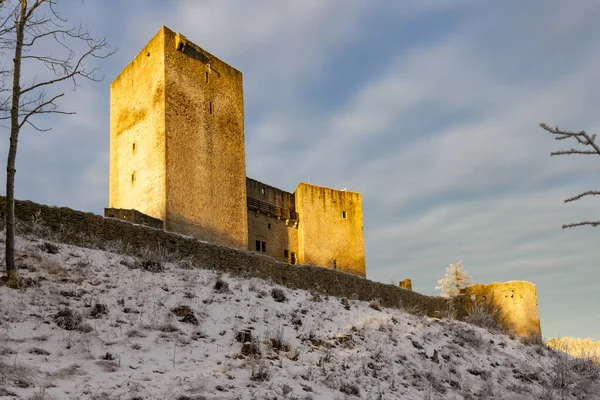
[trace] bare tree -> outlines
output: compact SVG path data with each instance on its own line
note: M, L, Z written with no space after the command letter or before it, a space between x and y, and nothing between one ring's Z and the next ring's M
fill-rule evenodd
M546 131L553 135L555 139L559 141L571 138L575 139L579 145L585 146L583 149L572 148L567 150L552 152L550 156L561 155L569 155L573 154L578 155L585 154L583 155L595 154L600 155L600 146L595 142L596 134L590 135L584 131L576 132L567 131L563 130L558 127L553 128L544 123L540 123L540 126ZM587 196L591 196L600 195L600 191L588 190L590 191L583 192L573 197L568 198L563 201L566 203L573 202ZM582 222L561 225L563 229L568 228L587 225L594 226L592 227L600 226L600 221L584 221Z
M111 50L105 38L97 38L81 27L69 27L67 19L58 12L57 5L58 0L5 0L0 3L0 8L8 14L0 19L0 46L14 55L12 68L2 71L4 77L12 77L10 88L3 86L2 90L10 95L10 99L0 103L0 107L4 106L1 119L10 120L10 143L7 162L6 199L6 266L8 280L16 280L18 276L14 258L15 221L14 214L14 188L16 171L15 166L18 138L22 128L26 125L36 130L48 131L34 124L32 117L44 114L73 114L58 107L57 100L63 96L59 83L65 81L71 81L75 89L78 85L76 80L82 78L94 81L100 81L104 78L95 75L97 68L89 68L85 62L91 58L105 58L113 54L116 50ZM23 71L29 69L37 73L43 65L50 76L39 81L37 75L24 85ZM84 50L77 51L73 47L78 45ZM58 50L50 52L51 44ZM48 94L49 89L54 89L56 93Z
M451 264L447 267L445 277L437 281L440 286L436 286L436 289L441 291L441 297L453 297L459 295L461 289L471 284L471 278L467 272L464 269L462 265L462 261L455 264Z

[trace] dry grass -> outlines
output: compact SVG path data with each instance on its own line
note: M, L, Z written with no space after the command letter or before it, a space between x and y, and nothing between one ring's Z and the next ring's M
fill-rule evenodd
M553 338L545 341L546 346L565 353L577 358L585 359L589 359L597 365L600 366L600 341L594 341L590 338L583 339L579 338L565 337L563 338Z

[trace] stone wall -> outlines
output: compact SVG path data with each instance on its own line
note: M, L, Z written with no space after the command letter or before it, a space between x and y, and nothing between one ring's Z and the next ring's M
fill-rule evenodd
M370 281L357 275L309 265L293 265L278 261L268 256L200 241L194 238L128 222L65 208L42 205L27 201L16 201L15 209L16 219L23 221L30 221L34 218L41 218L42 223L55 232L67 232L61 239L66 243L81 245L85 243L85 236L108 242L119 241L129 244L133 251L141 255L141 251L149 246L176 251L183 257L188 257L200 267L224 272L238 276L255 277L268 280L290 288L314 291L327 295L367 301L378 299L383 307L404 307L409 310L431 316L448 309L448 301L444 298L427 296L389 284ZM0 208L4 210L6 201L5 197L0 197Z
M533 283L525 281L511 281L501 283L479 284L468 287L460 291L464 296L465 303L461 308L467 310L478 302L483 302L490 303L495 308L499 310L497 318L498 322L514 335L519 337L542 338L538 306L538 301L536 291L536 287Z
M287 192L254 179L246 177L246 192L248 197L254 199L271 204L280 209L289 210L283 213L288 215L280 215L282 217L289 218L290 211L295 211L295 201L294 194ZM279 215L276 211L275 216Z
M163 229L164 225L162 221L156 218L151 217L136 210L130 209L105 208L104 215L105 217L121 219L122 220L131 222L135 224L146 225L158 229Z
M279 261L288 262L295 262L297 251L297 235L298 229L290 222L286 223L286 220L256 211L248 210L248 249L252 251L264 252L267 255L274 258ZM265 249L257 248L257 244L262 247L262 243L265 243Z
M450 308L450 300L439 297L427 296L389 284L370 281L357 275L309 265L293 265L278 261L268 256L200 241L194 238L120 220L60 207L42 205L27 201L16 201L15 214L17 221L39 221L53 232L61 234L61 241L68 244L85 245L89 238L106 243L117 241L129 244L134 256L141 256L144 248L150 247L173 251L193 261L198 267L217 270L238 276L261 278L290 288L313 291L327 295L367 301L378 300L382 306L395 308L402 307L412 312L433 316L442 315ZM458 297L454 303L454 308L459 318L463 318L473 303L472 296L477 301L488 301L492 299L501 311L500 323L510 332L520 337L541 336L535 285L528 282L508 282L485 285L475 285L466 289L464 294ZM4 215L6 197L0 197L0 214Z
M246 178L246 189L248 200L248 250L262 252L280 261L296 264L298 236L298 216L295 210L295 199L293 194L250 178ZM264 242L266 249L257 248Z

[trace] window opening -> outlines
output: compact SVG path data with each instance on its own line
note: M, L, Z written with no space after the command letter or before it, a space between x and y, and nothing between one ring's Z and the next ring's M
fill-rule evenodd
M261 242L258 240L257 239L255 243L256 249L256 251L260 251L261 249Z
M265 189L263 188L261 188L261 194L264 195L265 195Z
M294 252L291 252L291 264L296 264L296 256Z
M284 258L286 258L286 260L289 256L289 252L286 248L284 251Z
M209 80L209 74L207 71L205 74L205 80L208 84Z
M209 102L209 113L212 114L213 114L213 107L212 102Z
M270 230L272 227L271 223L268 223L268 229Z
M346 211L342 211L342 218L345 219L347 218L347 215Z
M262 252L266 252L266 242L262 242L261 245L262 243Z
M131 183L133 184L135 180L135 173L134 171L131 175Z
M135 141L132 145L132 149L134 153L136 149L136 146Z

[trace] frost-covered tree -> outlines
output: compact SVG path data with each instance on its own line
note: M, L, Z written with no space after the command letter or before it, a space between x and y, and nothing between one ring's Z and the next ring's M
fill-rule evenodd
M445 277L437 281L439 285L435 288L441 291L441 297L452 297L458 295L461 289L472 284L470 275L464 270L461 260L455 264L451 264L447 267Z

